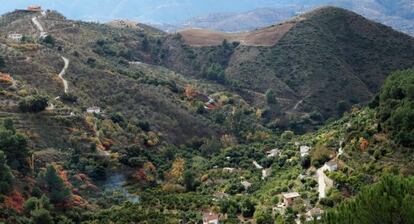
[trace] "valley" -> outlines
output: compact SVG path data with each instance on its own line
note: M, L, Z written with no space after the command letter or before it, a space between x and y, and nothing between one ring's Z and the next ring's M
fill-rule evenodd
M369 224L386 208L379 206L387 200L378 196L379 208L370 215L360 212L369 207L365 202L381 191L390 191L389 186L404 186L404 190L388 192L392 199L410 195L412 182L414 128L410 122L413 118L414 38L341 8L323 7L300 15L282 23L251 31L231 33L200 29L191 29L168 33L141 23L114 22L110 24L69 20L59 12L34 8L10 12L0 17L0 53L0 223L86 223L198 223L207 219L223 223L358 223L347 211ZM409 220L411 212L404 213L397 203L388 206L402 219ZM393 218L382 217L386 224Z

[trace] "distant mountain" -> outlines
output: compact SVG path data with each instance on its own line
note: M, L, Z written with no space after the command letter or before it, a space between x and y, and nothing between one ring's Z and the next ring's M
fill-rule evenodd
M287 19L295 15L299 7L293 7L279 8L264 8L256 9L251 11L240 13L218 13L210 14L206 16L197 17L186 22L181 26L188 27L194 27L210 29L218 31L233 32L251 30L255 29L259 27L263 27L271 25Z
M207 14L203 16L195 17L184 22L171 25L170 24L158 25L157 27L167 31L174 31L187 28L199 28L210 29L218 31L231 32L246 31L272 25L283 21L293 16L324 5L329 5L341 7L351 10L368 18L392 27L398 30L414 36L414 2L409 0L389 1L391 0L366 0L362 1L352 0L336 0L334 1L320 1L314 2L298 1L294 4L280 5L273 7L260 8L244 12L232 12Z

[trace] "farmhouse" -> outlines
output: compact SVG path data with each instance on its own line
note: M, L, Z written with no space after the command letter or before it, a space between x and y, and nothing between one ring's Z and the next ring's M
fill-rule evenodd
M309 155L309 152L311 148L308 146L300 146L300 151L301 157L305 157L305 156Z
M296 199L300 197L300 194L296 192L292 192L288 193L282 193L284 203L285 207L286 205L287 207L292 205L295 199Z
M87 108L87 113L94 114L99 114L101 113L101 109L98 107L95 106Z
M22 34L16 33L11 33L9 34L8 35L8 39L10 39L14 41L18 41L18 42L22 40L23 36Z

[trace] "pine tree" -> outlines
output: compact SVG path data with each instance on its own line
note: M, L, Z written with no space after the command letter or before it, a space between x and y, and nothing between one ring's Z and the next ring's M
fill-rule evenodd
M13 176L12 176L10 168L7 165L6 161L6 157L3 151L0 151L0 194L6 194L10 192L13 188Z
M388 176L383 178L380 182L372 186L361 191L356 198L342 204L333 210L327 212L322 223L333 224L357 224L362 223L367 224L386 223L414 223L414 204L412 203L414 199L414 179L410 178L394 177Z
M68 203L71 197L70 189L66 186L64 182L57 173L57 172L54 166L50 165L49 165L46 170L43 181L49 197L51 202L54 204L64 204Z

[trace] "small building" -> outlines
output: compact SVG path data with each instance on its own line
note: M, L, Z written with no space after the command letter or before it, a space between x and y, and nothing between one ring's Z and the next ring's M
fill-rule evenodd
M321 220L322 216L324 211L322 209L318 208L313 208L307 212L306 215L306 221L310 222L315 220L315 219L317 220Z
M336 171L338 168L338 163L335 161L330 161L326 163L325 164L326 169L324 169L330 171L328 172Z
M223 168L223 172L232 173L235 171L235 168L225 167Z
M204 108L207 110L215 110L219 108L219 106L215 100L211 98L210 97L208 102L204 104Z
M246 181L242 181L241 183L245 189L247 191L252 185L250 182Z
M271 150L266 152L268 158L270 158L275 157L279 155L280 151L280 150L276 148Z
M292 192L288 193L282 193L284 203L285 207L286 205L287 207L292 205L295 199L296 199L300 197L300 194L296 192Z
M95 106L87 108L86 112L92 114L99 114L101 113L101 109L98 107Z
M300 151L301 157L304 157L309 155L309 150L310 152L311 147L307 146L300 146Z
M42 10L41 6L35 5L31 5L33 6L29 6L27 7L27 11L32 12L42 12Z
M208 212L203 214L203 224L219 224L219 215L216 213L212 212Z
M11 33L7 35L8 39L12 39L11 40L20 42L22 40L23 36L22 34L16 33Z
M269 169L263 169L262 172L262 180L264 180L271 175L271 168L267 168Z

